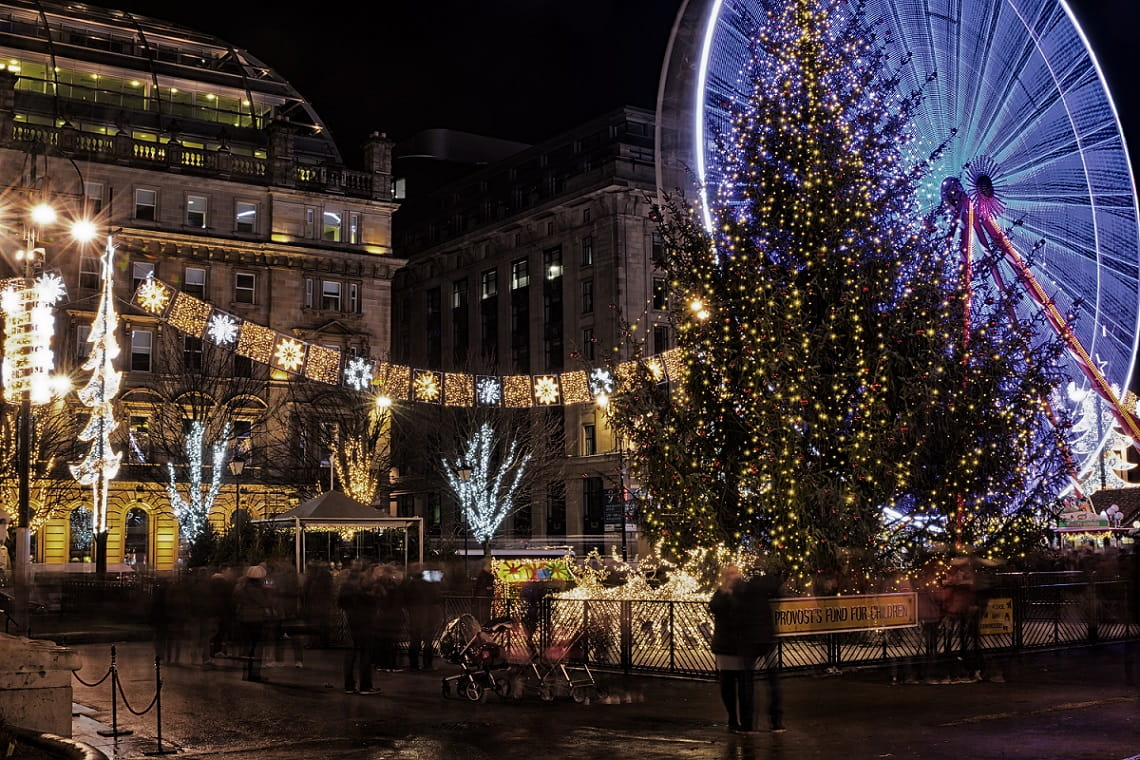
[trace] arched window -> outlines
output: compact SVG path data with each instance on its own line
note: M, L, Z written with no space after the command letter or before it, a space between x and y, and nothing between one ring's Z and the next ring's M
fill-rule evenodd
M80 506L71 512L69 520L69 562L91 562L93 551L93 529L92 512L85 507Z
M124 561L131 565L144 565L148 563L149 529L149 519L146 511L135 506L127 512L125 522Z

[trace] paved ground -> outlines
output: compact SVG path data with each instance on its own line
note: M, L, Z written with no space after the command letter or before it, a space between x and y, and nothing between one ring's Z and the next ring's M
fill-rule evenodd
M942 684L893 684L890 672L869 670L785 678L787 733L739 737L728 734L714 682L596 674L605 696L582 705L566 698L544 701L534 694L477 703L441 697L441 677L458 672L442 662L434 672L377 673L376 683L382 694L365 696L342 693L340 651L306 650L304 668L267 668L268 683L243 682L237 667L174 665L163 667L162 748L184 758L403 760L445 758L512 760L620 760L629 759L762 760L915 758L925 760L1020 758L1044 760L1140 760L1140 688L1125 683L1121 645L1028 655L993 669L1005 680ZM135 733L116 739L97 735L112 723L110 681L94 689L75 684L75 737L101 747L109 757L138 758L159 750L155 710L136 718L119 702L118 725ZM142 711L154 696L154 649L144 641L117 644L121 683L132 708ZM92 681L106 672L110 659L110 644L81 644L84 680Z

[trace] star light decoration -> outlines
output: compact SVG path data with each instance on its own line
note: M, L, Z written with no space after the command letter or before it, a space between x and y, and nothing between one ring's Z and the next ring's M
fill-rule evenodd
M372 385L374 367L373 363L361 357L352 357L347 363L344 370L344 384L357 391L365 391Z
M435 372L423 370L417 372L413 384L413 392L415 400L430 403L435 403L439 401L441 397L441 387L440 378Z
M139 288L136 297L139 304L143 309L153 314L161 314L171 300L171 290L164 284L154 279L152 272Z
M615 387L615 382L613 374L607 369L603 368L594 368L589 375L589 387L591 396L596 397L600 395L611 395Z
M237 319L225 313L216 312L210 317L207 329L207 335L213 342L219 345L230 345L235 343L237 339L239 326Z
M552 376L540 376L535 379L534 388L534 395L539 404L548 405L552 405L557 403L559 399L559 389L556 378Z
M305 351L305 344L291 338L282 338L277 345L274 356L279 366L284 370L296 372L300 367L304 359Z

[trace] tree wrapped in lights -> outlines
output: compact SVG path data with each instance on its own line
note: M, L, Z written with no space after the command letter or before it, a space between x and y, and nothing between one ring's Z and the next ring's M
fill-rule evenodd
M111 435L117 427L112 404L120 389L122 373L115 369L114 362L120 351L116 338L118 319L114 306L113 291L113 258L115 249L109 236L102 260L100 301L88 338L92 349L82 369L92 372L88 382L77 394L81 402L92 410L87 423L77 436L80 441L92 442L87 454L79 464L68 466L78 484L92 486L93 497L92 510L93 529L97 544L97 564L102 568L105 562L103 543L107 532L107 504L110 482L117 476L123 454L114 450L111 443Z
M489 556L490 543L503 521L515 510L517 498L532 455L521 446L518 440L503 440L490 423L484 422L464 444L460 455L453 458L444 457L441 461L447 482L461 508L464 519L473 538L482 545Z
M186 488L187 494L185 498L180 494L176 469L172 462L167 462L168 481L166 488L171 505L178 519L182 540L192 543L200 534L220 490L226 466L230 437L230 427L228 423L223 426L220 439L215 440L211 448L210 476L208 482L204 476L204 440L206 433L206 424L200 420L191 420L185 439L185 448L188 458Z
M390 456L390 441L391 415L390 406L373 403L367 414L356 416L360 422L345 431L338 425L335 432L332 449L332 460L337 480L345 494L361 503L371 504L379 494L382 483L381 472L386 471Z
M1059 474L1058 455L1042 447L1041 400L1053 385L1057 345L1032 345L1032 325L1008 317L1006 295L986 293L987 308L976 315L959 276L958 252L938 232L936 215L920 208L916 190L931 156L914 155L910 124L923 93L898 94L893 67L909 64L886 58L857 8L818 0L792 0L774 6L753 40L751 96L736 105L731 129L719 136L720 168L707 208L714 234L706 234L700 210L672 201L662 228L666 251L663 264L677 298L673 311L684 372L666 388L642 362L609 404L610 422L632 442L631 463L651 498L644 512L645 531L678 557L693 546L725 545L770 553L802 584L822 575L842 578L846 589L861 587L919 542L944 541L979 543L1040 505ZM1048 475L1028 498L1015 498L1010 482L1030 483L1025 464L1037 455ZM1027 369L1023 358L1034 351L1039 360Z

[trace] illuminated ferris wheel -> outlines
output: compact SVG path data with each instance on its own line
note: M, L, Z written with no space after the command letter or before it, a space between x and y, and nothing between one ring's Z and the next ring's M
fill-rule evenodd
M866 0L865 15L896 60L904 61L900 92L925 88L927 95L916 117L917 155L926 155L953 135L921 191L931 207L941 203L952 211L952 229L971 276L990 276L1000 288L1019 288L1029 297L1018 300L1020 316L1041 312L1068 347L1065 369L1072 382L1054 401L1067 405L1079 420L1073 445L1074 465L1080 473L1096 460L1114 421L1140 446L1134 410L1122 408L1118 397L1130 387L1140 324L1140 233L1135 185L1117 113L1097 61L1069 6L1062 0ZM720 169L713 136L728 129L732 105L746 98L750 45L772 0L685 0L675 25L661 79L658 101L658 185L664 188L697 186L703 200L714 198ZM1070 331L1063 323L1070 311L1080 315Z

